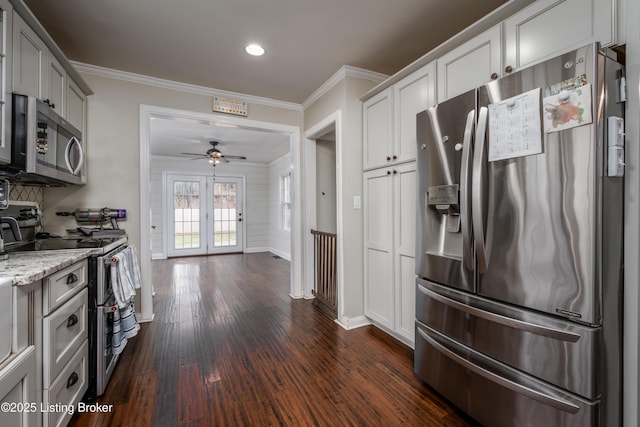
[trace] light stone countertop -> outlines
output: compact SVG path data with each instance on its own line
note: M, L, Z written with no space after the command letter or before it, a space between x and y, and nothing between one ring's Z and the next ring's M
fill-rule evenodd
M67 250L30 251L9 253L9 258L0 262L0 278L10 278L14 285L26 285L41 279L77 262L88 257L94 253L95 249L71 249Z

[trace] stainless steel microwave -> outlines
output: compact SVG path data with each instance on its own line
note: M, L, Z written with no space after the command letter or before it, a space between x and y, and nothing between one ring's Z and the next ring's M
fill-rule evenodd
M11 179L17 182L34 185L64 186L82 184L82 178L85 161L81 132L55 112L50 105L34 97L17 94L13 94L12 101L12 140L10 169L12 173Z

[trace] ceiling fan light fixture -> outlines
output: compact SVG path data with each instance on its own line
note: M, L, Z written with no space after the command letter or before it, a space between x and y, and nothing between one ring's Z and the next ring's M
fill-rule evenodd
M245 51L249 54L253 56L260 56L264 55L265 51L263 47L258 44L252 44L254 43L250 44L245 47Z

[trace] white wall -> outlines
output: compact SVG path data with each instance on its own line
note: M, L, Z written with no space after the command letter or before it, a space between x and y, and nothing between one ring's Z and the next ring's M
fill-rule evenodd
M335 85L321 97L304 110L304 127L305 131L313 127L338 110L342 111L342 134L335 137L341 140L341 147L336 148L336 166L339 179L336 186L340 187L338 204L338 224L342 221L343 236L338 235L338 242L342 241L343 246L338 248L340 259L340 253L344 254L342 282L343 282L343 302L338 302L342 309L338 314L338 319L342 325L348 327L352 319L364 319L363 215L361 209L355 209L353 202L354 196L362 196L363 180L362 167L363 163L362 136L362 104L358 98L378 84L366 79L348 76Z
M245 252L252 252L268 251L270 247L269 236L269 222L268 199L265 195L270 193L268 178L268 164L250 164L238 162L216 165L216 176L243 177L245 181L245 205L243 215L243 220L245 228ZM180 172L205 176L213 176L212 166L207 162L193 162L188 160L154 156L151 159L151 186L152 220L152 249L153 259L166 258L166 245L163 241L163 231L166 225L166 219L164 215L163 182L163 172Z
M280 177L291 172L291 161L289 153L269 164L268 174L269 192L269 223L268 223L270 251L288 260L291 260L291 235L290 231L285 231L281 229L280 196Z
M316 141L316 230L331 233L337 233L336 174L336 145L334 141L320 139Z

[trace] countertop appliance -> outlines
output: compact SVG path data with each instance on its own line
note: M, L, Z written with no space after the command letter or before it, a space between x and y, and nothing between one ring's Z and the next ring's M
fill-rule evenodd
M84 153L82 145L82 135L80 131L56 113L50 105L34 97L27 96L14 93L12 99L12 129L11 164L0 167L0 174L9 177L12 181L32 185L64 186L82 184L82 177L84 165Z
M418 158L416 333L414 368L416 375L485 426L606 426L621 425L621 373L623 258L624 69L595 43L533 66L431 107L417 116Z

